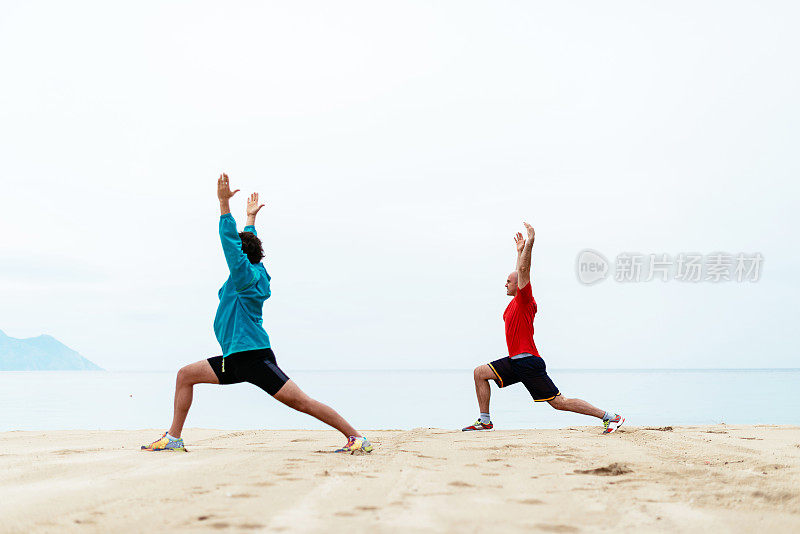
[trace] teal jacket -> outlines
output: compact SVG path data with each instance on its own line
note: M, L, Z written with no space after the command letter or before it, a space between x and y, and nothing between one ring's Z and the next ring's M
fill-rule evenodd
M270 277L262 263L252 264L242 250L241 240L237 232L235 218L230 214L220 216L219 231L223 250L230 274L218 293L219 303L214 322L215 335L223 350L223 357L239 352L258 349L270 348L269 338L262 325L262 310L264 301L270 297ZM256 234L254 226L245 226L244 231Z

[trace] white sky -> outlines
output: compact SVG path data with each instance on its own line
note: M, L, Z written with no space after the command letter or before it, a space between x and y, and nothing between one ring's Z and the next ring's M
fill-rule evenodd
M502 313L507 301L503 284L516 259L512 237L526 219L537 228L533 273L538 347L550 367L798 367L797 207L800 34L795 30L800 8L796 2L458 2L81 3L3 2L0 19L0 160L2 167L0 329L17 338L49 333L107 369L168 369L219 353L212 329L217 290L227 275L217 233L216 176L224 169L241 192L232 205L241 226L246 193L257 189L267 203L258 223L274 285L264 319L280 364L287 369L352 368L469 368L505 354ZM612 258L619 252L761 252L765 258L762 280L756 284L604 283L586 288L575 277L575 257L588 246Z

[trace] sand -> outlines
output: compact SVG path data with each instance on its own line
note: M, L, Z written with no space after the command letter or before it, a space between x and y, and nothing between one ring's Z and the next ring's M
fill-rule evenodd
M368 432L377 449L370 455L344 455L330 453L343 440L333 431L224 431L191 429L184 432L189 453L157 453L138 451L139 445L157 438L158 431L102 431L8 432L0 434L0 531L5 532L423 532L621 532L800 532L800 427L715 425L702 427L626 428L604 437L597 426L552 430L517 430L467 433L440 429Z

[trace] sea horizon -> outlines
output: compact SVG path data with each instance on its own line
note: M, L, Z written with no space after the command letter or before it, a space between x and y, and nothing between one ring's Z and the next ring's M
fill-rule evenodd
M800 368L734 369L551 369L547 370L564 396L582 398L602 409L623 414L630 425L777 424L800 425L800 398L795 389L800 380ZM0 431L76 429L92 430L166 428L171 420L175 371L106 371L8 371L0 373L0 403L4 408ZM434 427L458 429L474 421L478 414L471 369L309 370L287 368L287 374L309 395L335 408L356 427L365 429ZM195 387L194 402L186 423L187 428L250 429L321 429L327 427L314 419L287 408L251 384L219 386L201 383ZM515 385L500 389L492 385L491 414L497 429L552 428L600 424L595 418L553 410L547 403L534 403L523 386Z

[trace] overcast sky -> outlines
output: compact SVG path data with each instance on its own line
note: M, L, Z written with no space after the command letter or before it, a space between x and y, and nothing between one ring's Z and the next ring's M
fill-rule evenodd
M167 369L220 353L212 328L218 289L228 276L217 233L216 178L224 169L240 192L231 205L242 226L246 193L258 190L266 204L257 221L273 286L263 317L279 362L286 369L395 368L469 368L506 354L501 314L507 303L504 283L515 262L513 235L526 219L537 228L532 281L538 307L535 341L550 368L709 367L798 367L798 170L800 10L796 2L367 2L133 2L3 2L0 17L0 161L2 165L0 329L16 338L48 333L110 370ZM758 283L604 282L585 287L576 278L576 256L589 247L613 260L618 253L760 252L765 259Z

